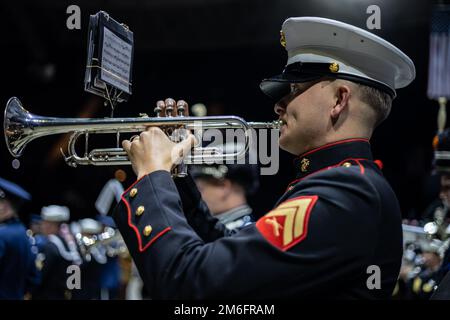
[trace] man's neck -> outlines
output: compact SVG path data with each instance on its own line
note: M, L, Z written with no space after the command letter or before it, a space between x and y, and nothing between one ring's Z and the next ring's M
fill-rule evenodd
M307 152L325 145L335 142L353 139L365 139L370 140L371 135L366 132L359 131L354 133L348 134L350 133L338 133L330 134L322 138L316 140L304 145L296 155L301 155Z
M216 215L221 214L228 211L233 209L247 204L247 199L246 201L245 195L235 193L231 193L224 202L224 206L223 206L221 211L213 214Z
M3 222L4 222L16 217L16 215L12 213L6 213L2 215L0 215L0 223Z

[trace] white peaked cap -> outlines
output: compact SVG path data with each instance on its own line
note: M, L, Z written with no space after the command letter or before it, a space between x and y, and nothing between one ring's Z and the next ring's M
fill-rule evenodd
M70 218L70 212L69 208L65 206L54 205L50 205L48 206L44 206L41 210L41 215L42 219L46 221L61 222L65 222L69 220Z
M378 88L395 97L395 89L402 88L408 85L414 80L416 73L414 64L410 58L399 49L387 41L368 31L339 21L317 17L294 17L286 20L282 26L282 37L281 41L288 53L287 65L282 74L263 80L261 84L262 91L272 98L278 99L289 92L289 84L310 81L327 76L344 79Z

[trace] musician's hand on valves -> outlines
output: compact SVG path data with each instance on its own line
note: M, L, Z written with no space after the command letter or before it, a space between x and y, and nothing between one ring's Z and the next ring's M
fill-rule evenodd
M130 140L124 140L121 145L127 153L135 173L139 179L144 176L158 170L164 170L170 172L175 165L179 163L189 152L191 148L195 145L195 138L190 132L183 141L176 143L172 142L166 134L159 127L150 127L139 135ZM167 99L164 103L158 102L159 107L164 111L166 105L172 114L176 114L176 108L174 99ZM187 103L178 101L177 105L182 105L187 107Z

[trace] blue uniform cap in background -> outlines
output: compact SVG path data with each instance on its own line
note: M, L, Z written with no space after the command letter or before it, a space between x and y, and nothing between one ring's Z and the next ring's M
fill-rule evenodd
M12 182L2 178L0 178L0 198L16 198L22 200L29 201L32 199L31 194L18 185Z
M36 214L31 214L30 217L30 223L38 223L42 221L42 217L40 215Z

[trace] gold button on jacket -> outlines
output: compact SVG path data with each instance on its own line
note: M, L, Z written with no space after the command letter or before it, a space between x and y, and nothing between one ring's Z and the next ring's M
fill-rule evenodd
M150 235L152 231L152 227L149 225L148 225L144 228L143 233L145 236L149 236Z
M131 188L130 195L131 197L135 197L138 191L138 189L137 188L133 188L132 190Z
M143 206L139 206L136 210L136 215L138 216L142 215L145 210L145 207Z

